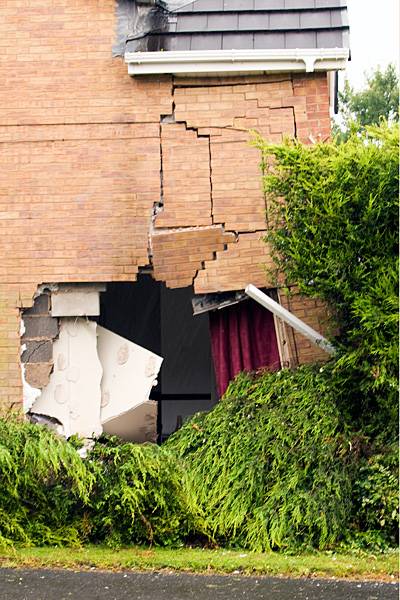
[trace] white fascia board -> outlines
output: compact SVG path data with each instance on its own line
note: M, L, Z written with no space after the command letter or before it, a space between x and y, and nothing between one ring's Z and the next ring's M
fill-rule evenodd
M341 48L328 48L330 49L262 50L174 51L148 52L126 52L125 61L128 65L128 74L133 75L174 74L192 76L198 74L203 75L249 73L296 72L306 72L340 70L345 69L349 56L349 50Z

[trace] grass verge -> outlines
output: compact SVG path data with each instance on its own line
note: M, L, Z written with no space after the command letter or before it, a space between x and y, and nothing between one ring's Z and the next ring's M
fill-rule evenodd
M92 569L119 571L124 570L170 570L203 573L238 573L248 575L276 575L298 577L329 577L365 580L394 581L398 576L398 552L392 551L382 554L341 554L330 552L322 552L299 555L287 555L275 553L253 553L237 550L186 548L177 549L132 547L115 550L102 546L86 546L80 549L72 548L29 548L21 547L0 550L0 566L5 567Z

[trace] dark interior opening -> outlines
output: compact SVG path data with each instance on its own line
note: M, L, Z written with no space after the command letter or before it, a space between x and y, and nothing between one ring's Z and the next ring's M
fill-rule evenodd
M141 274L136 283L111 283L107 285L107 291L101 294L101 313L98 321L100 325L153 352L164 358L157 384L151 394L151 399L158 400L158 439L161 443L190 416L199 411L208 411L217 401L214 371L211 355L208 313L194 316L191 303L194 293L191 287L170 290L162 283L154 281L151 276Z

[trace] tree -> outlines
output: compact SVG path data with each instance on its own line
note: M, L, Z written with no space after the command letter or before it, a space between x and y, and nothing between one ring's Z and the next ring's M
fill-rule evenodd
M367 86L363 90L356 92L347 79L345 82L344 91L339 93L339 110L346 133L356 124L360 128L370 125L378 125L382 118L389 122L397 122L399 119L399 80L395 66L393 64L389 64L384 72L377 68L367 79Z

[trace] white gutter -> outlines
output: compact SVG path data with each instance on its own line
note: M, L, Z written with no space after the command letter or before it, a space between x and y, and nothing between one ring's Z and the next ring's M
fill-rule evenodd
M310 340L315 345L323 349L329 354L333 355L335 353L335 349L330 342L319 333L272 299L250 283L245 289L245 293L264 307L272 312L276 316L284 321Z
M264 73L275 72L306 72L340 70L345 69L350 50L341 48L331 48L327 49L299 49L291 50L287 49L273 50L229 50L135 52L126 52L125 61L128 65L128 75L173 74L188 75L226 73L249 73L260 72Z

